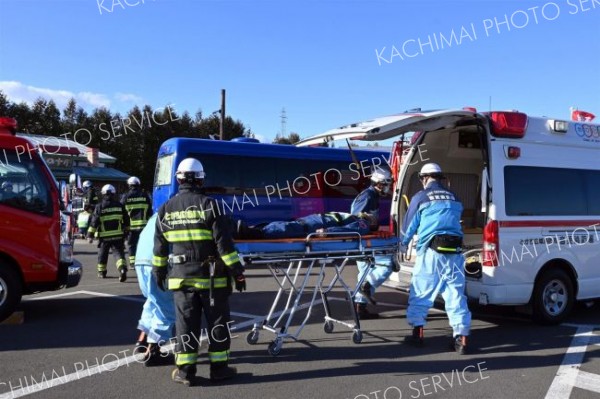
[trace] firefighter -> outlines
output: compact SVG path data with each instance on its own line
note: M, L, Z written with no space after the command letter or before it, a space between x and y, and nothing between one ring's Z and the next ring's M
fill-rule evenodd
M128 248L130 269L134 269L135 257L140 234L152 214L152 208L151 201L148 195L141 190L139 177L131 176L127 181L130 190L121 197L121 202L124 206L130 218L130 229L127 240Z
M93 185L91 181L87 180L83 182L84 202L84 207L90 206L94 210L99 201L97 190Z
M210 381L219 381L234 377L237 373L236 369L228 365L230 344L229 327L230 317L229 298L234 280L236 290L241 292L246 289L244 271L234 247L230 226L224 215L219 214L216 201L200 193L205 175L202 164L194 158L186 158L178 165L176 176L179 187L178 194L163 205L158 212L156 226L153 262L153 271L159 288L173 290L176 315L176 366L171 375L173 381L189 386L194 382L201 330L201 318L203 312L207 321L208 353L210 364Z
M371 312L367 309L367 302L376 303L373 298L376 288L382 285L392 272L392 258L389 256L374 256L374 267L370 268L368 262L356 261L359 272L358 277L359 282L365 273L369 273L354 298L357 314L360 319L375 319L379 317L379 313ZM371 186L364 190L356 197L351 206L351 213L355 215L368 214L372 223L371 229L378 230L379 210L379 198L388 195L392 181L391 174L388 170L380 168L376 168L370 178L371 182Z
M127 277L127 271L124 250L124 237L129 228L129 217L122 204L115 199L116 190L110 183L103 186L101 191L102 199L101 203L97 205L92 215L90 225L88 229L88 238L90 243L93 242L94 233L98 232L99 244L98 262L97 269L99 278L106 278L107 272L107 263L109 253L111 246L117 255L116 265L119 272L119 282L125 282Z

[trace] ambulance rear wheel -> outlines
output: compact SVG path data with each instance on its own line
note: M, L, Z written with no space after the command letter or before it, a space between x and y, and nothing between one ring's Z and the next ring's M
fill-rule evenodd
M20 277L12 267L0 260L0 322L4 320L14 312L21 300L22 294L22 286Z
M560 324L568 315L571 311L575 302L573 283L569 275L561 269L547 269L542 275L538 277L534 288L532 300L533 312L533 319L538 323L548 325Z

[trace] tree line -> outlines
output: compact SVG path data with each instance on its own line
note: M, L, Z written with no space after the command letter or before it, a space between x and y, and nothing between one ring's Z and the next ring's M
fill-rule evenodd
M157 155L160 145L166 140L173 137L218 138L220 127L220 116L213 113L205 117L200 109L192 116L186 111L180 113L172 107L154 109L147 104L141 108L136 105L125 114L115 113L104 107L99 107L88 113L72 98L61 112L53 100L38 98L31 106L24 102L17 103L10 101L4 93L0 90L0 116L14 117L18 122L18 132L66 138L99 150L116 158L114 167L127 174L139 177L144 188L151 189L153 182ZM253 133L241 121L225 116L223 128L223 141L238 137L254 137ZM300 138L295 132L286 137L277 136L274 143L291 144Z

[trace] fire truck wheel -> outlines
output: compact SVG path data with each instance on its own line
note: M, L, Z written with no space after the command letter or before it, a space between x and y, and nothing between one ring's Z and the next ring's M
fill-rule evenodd
M22 286L20 278L12 268L4 262L0 261L0 322L4 320L13 313L17 306L20 302L22 294Z
M572 309L575 301L573 283L569 275L562 270L553 268L547 270L540 275L537 280L534 288L532 300L533 310L533 317L535 321L541 324L552 325L561 323L568 315Z

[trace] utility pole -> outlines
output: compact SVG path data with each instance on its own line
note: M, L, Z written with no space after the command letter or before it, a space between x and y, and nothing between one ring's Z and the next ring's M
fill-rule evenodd
M226 93L225 89L221 89L221 101L220 116L220 120L219 139L223 141L223 132L225 117L225 99Z
M287 118L285 108L282 108L281 115L280 114L281 122L281 137L284 138L286 133L286 122Z

